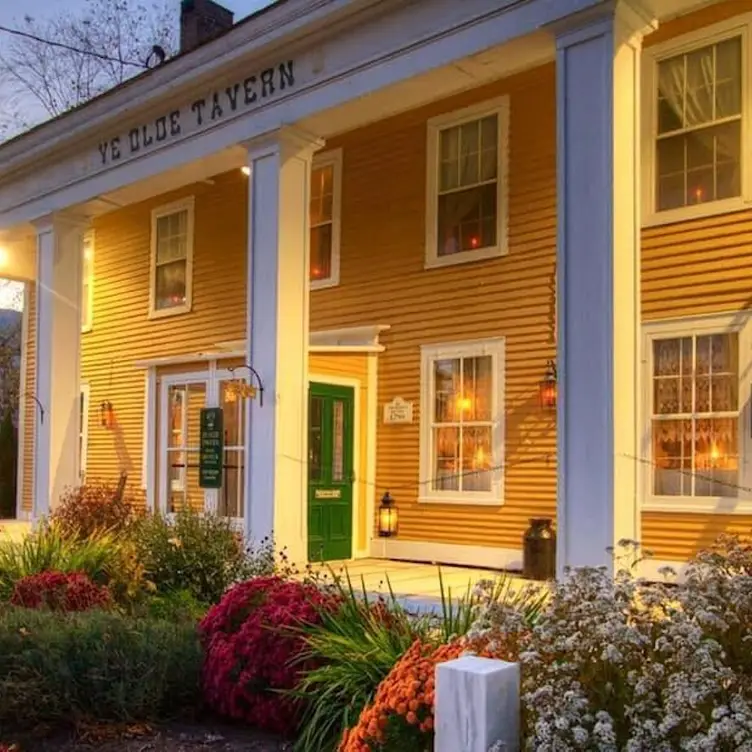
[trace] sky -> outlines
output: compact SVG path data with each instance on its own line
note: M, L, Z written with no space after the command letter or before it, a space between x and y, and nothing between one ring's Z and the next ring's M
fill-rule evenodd
M19 26L25 14L41 19L47 16L56 15L65 10L73 10L83 8L86 4L85 0L23 0L22 4L14 0L0 0L0 25L13 28ZM270 0L218 0L221 4L234 12L236 22L262 7L270 4ZM0 278L0 309L18 308L18 293L16 285L5 282ZM4 41L7 35L0 33L0 46ZM2 86L0 89L0 106L2 106L3 98ZM172 0L178 8L180 0Z

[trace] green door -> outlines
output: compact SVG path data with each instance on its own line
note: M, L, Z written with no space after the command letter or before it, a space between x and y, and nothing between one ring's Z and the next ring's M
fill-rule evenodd
M310 384L309 408L309 481L308 504L308 555L310 561L319 561L349 559L352 554L352 495L354 479L353 468L354 392L351 388L315 383Z

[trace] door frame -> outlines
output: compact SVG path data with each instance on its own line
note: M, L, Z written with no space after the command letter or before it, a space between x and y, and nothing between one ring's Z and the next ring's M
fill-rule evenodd
M359 528L361 517L359 512L360 494L360 484L368 482L368 471L361 479L361 443L360 439L361 423L361 398L360 392L362 384L360 379L353 377L338 376L309 372L307 385L309 395L311 383L351 388L353 389L353 471L355 478L352 489L352 559L368 557L370 540L368 528L366 531L366 547L363 549L358 546ZM308 503L308 490L304 499L307 521ZM310 426L306 425L306 437ZM311 418L307 418L308 424Z

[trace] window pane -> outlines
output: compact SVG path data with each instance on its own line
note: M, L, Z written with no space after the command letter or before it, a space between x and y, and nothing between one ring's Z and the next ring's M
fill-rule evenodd
M310 278L312 281L319 280L325 280L331 278L332 250L332 224L325 224L311 229L310 240Z
M479 492L489 492L491 488L492 473L493 469L491 440L492 432L491 427L469 427L463 429L463 461L462 486L464 491Z
M434 423L449 423L458 421L460 412L465 408L464 397L460 393L460 359L447 359L434 361L434 396L435 400L434 413Z
M243 517L244 477L244 451L236 449L225 449L223 475L223 485L219 492L218 506L217 511L219 515L238 518Z
M313 396L310 398L309 413L309 480L314 482L323 480L323 459L322 455L323 447L323 402L321 398Z
M221 381L220 386L220 406L223 410L223 422L225 447L240 447L244 446L245 426L245 400L232 392L228 381Z
M331 164L312 169L311 186L310 211L310 221L311 225L315 225L332 220L333 210L333 180L334 168Z
M736 38L727 40L716 45L716 82L715 95L716 119L741 114L741 38Z
M342 482L344 478L345 455L344 442L345 429L344 420L345 411L343 402L335 399L332 405L333 415L332 419L333 423L332 466L332 482Z
M183 305L186 301L186 261L177 261L156 268L155 305L157 311Z
M460 461L459 456L459 428L442 427L433 430L434 467L433 478L433 489L441 490L460 491L459 478Z
M202 409L206 407L206 383L192 383L187 386L186 402L187 416L187 424L186 447L198 451L200 444L200 414Z
M492 364L493 360L491 356L480 357L463 359L463 396L466 400L467 408L462 413L462 421L490 421L492 417Z
M703 419L696 422L695 463L696 474L695 481L695 496L712 496L733 497L737 495L738 489L738 421L734 419Z
M183 415L185 400L185 391L184 387L170 386L168 392L170 429L168 435L168 447L182 447L184 443L183 428Z
M685 126L691 126L708 123L713 120L714 57L714 48L711 46L686 54L686 86L684 102L685 112Z
M684 92L684 55L676 57L660 62L658 66L658 111L659 115L658 128L659 134L666 133L683 128Z
M497 222L497 186L495 182L483 186L441 195L438 204L438 256L443 256L495 246L497 242L496 232Z
M692 492L692 421L654 420L652 426L652 435L654 470L654 494L664 496L689 496Z

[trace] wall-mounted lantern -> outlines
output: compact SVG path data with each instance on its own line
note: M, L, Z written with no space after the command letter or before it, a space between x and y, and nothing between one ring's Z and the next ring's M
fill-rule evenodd
M552 410L556 408L557 404L557 369L556 364L553 360L549 360L547 364L543 380L539 384L539 392L541 407L545 409Z
M398 524L398 516L396 504L390 494L387 491L382 498L379 508L379 537L392 537L397 534Z
M112 403L109 401L103 401L100 405L100 423L101 427L110 430L114 427L115 420L114 413L114 409Z
M247 364L242 364L244 365L228 368L228 371L233 375L233 379L228 383L226 393L229 402L233 402L239 397L245 399L254 399L257 395L259 398L259 406L263 407L263 400L264 386L259 374L253 367ZM242 380L234 377L235 371L243 369L247 369L251 375L252 379L255 378L257 385L249 384Z

